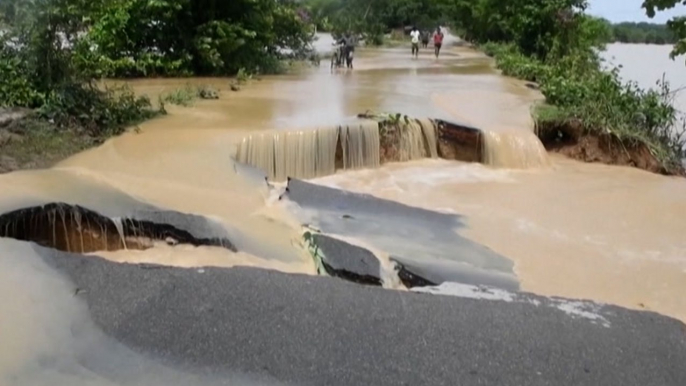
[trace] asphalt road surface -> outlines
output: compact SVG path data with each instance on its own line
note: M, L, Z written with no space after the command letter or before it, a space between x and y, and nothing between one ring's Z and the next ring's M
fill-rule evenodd
M597 385L609 386L686 385L686 335L683 323L657 314L585 303L574 311L573 303L518 293L514 299L497 294L494 300L390 290L350 283L336 278L301 276L249 268L222 269L218 268L190 269L115 264L95 257L84 257L36 247L47 263L62 272L73 282L78 297L87 303L93 320L105 333L136 352L184 372L220 375L235 372L296 385Z

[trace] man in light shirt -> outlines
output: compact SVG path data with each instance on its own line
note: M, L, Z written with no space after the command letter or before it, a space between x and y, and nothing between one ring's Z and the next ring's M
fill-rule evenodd
M413 28L410 34L411 38L412 48L412 55L418 57L419 49L419 45L420 33L417 27L413 27Z

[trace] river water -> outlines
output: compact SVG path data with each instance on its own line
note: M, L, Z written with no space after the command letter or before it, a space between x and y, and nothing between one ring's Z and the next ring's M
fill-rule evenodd
M12 209L40 202L90 203L105 208L116 203L119 191L138 201L173 210L208 216L230 229L240 247L238 253L206 247L180 248L163 247L140 251L96 253L120 262L143 262L187 266L220 266L247 265L314 275L315 268L310 258L294 245L300 234L300 225L290 213L291 207L277 202L263 184L251 178L231 159L243 136L269 129L286 130L339 124L366 110L401 112L412 116L450 119L468 123L500 135L516 138L490 149L497 155L509 152L540 153L542 148L533 135L529 107L542 97L515 80L499 76L485 56L465 48L447 49L438 61L427 51L414 60L404 48L359 50L354 71L330 71L328 65L294 74L251 81L241 92L230 92L228 79L144 80L131 82L136 91L153 97L189 83L214 85L222 92L220 100L198 102L192 107L168 107L170 115L141 124L139 133L132 131L64 161L49 170L17 172L0 176L0 209ZM513 157L503 157L498 167L433 159L385 165L378 169L343 172L314 180L320 184L366 193L414 206L463 215L466 225L459 233L512 260L523 290L544 294L589 299L658 312L686 320L686 238L686 180L656 175L630 168L580 163L552 155L535 164L507 165ZM23 309L18 300L7 304L0 300L0 339L5 347L22 347L22 340L51 321L38 305L51 303L51 297L34 296L33 307ZM16 263L2 265L0 282L37 291L43 274L30 277L31 268ZM24 363L0 349L0 374L11 372ZM0 251L16 258L27 252L14 242L0 240ZM44 345L60 344L57 338ZM62 340L68 336L52 331ZM28 352L22 358L32 360Z
M625 44L615 43L608 45L601 56L605 61L606 67L620 67L620 75L624 80L636 82L641 88L657 88L657 82L663 79L668 82L672 91L677 91L686 87L686 56L677 57L673 60L668 58L673 46L668 45ZM674 92L674 104L681 112L686 112L686 92Z

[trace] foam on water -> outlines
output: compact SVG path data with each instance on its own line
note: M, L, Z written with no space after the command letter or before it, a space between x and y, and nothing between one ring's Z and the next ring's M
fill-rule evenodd
M466 163L436 159L424 159L403 163L399 163L384 165L380 170L364 170L340 172L334 175L311 180L315 183L331 187L345 189L349 184L360 183L368 186L370 190L379 190L383 191L394 190L401 192L428 189L447 184L472 184L492 182L511 183L515 181L511 176L513 172L506 170L492 169L477 163ZM378 178L382 175L387 178Z

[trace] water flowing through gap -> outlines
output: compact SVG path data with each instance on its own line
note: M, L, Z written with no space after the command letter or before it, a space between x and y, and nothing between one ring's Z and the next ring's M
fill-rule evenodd
M434 158L438 156L437 146L436 125L429 119L418 120L405 117L406 121L398 123L379 122L368 120L359 123L313 129L268 131L249 135L243 138L237 148L235 157L238 162L254 166L265 172L270 180L284 181L289 177L306 179L332 175L338 170L353 170L367 168L378 168L382 163L396 161L402 162L424 158Z
M522 130L496 131L484 130L483 135L484 163L491 166L514 169L542 168L550 165L548 154L540 140L532 131Z

